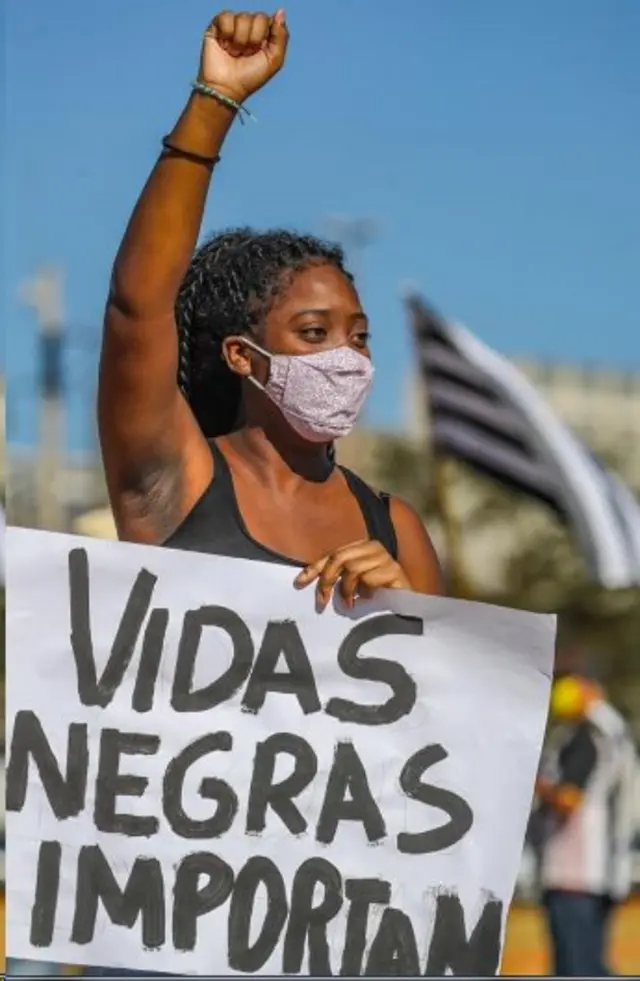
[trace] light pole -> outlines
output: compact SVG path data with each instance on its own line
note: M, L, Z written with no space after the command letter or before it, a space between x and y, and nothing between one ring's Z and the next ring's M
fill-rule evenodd
M37 470L37 496L40 527L47 530L60 530L62 526L62 509L60 499L60 481L64 440L64 387L62 361L64 330L63 292L64 286L62 270L54 267L43 267L21 287L20 298L24 304L34 310L38 320L39 330L39 375L38 384L40 407L40 425Z

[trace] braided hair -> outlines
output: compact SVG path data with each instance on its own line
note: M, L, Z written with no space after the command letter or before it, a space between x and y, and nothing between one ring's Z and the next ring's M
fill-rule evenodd
M226 337L244 333L258 334L275 298L285 290L295 274L314 265L332 265L352 281L352 275L344 268L344 252L339 246L322 241L314 237L283 230L261 232L248 228L238 228L213 236L196 251L181 286L176 303L176 319L179 337L179 384L205 436L209 439L230 433L238 424L241 395L241 380L229 368L222 356L222 342Z

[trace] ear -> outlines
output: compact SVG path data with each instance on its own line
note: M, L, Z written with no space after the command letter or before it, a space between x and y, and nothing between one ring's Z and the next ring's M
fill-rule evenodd
M224 338L222 345L222 357L232 372L243 377L247 377L251 375L253 370L251 357L252 351L246 343L241 335Z

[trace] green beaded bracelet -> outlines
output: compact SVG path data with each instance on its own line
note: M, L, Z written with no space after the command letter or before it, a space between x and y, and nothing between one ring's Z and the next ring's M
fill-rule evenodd
M212 98L221 104L231 109L239 114L241 123L244 123L243 114L255 121L255 117L252 114L245 106L204 83L197 80L191 83L193 91Z

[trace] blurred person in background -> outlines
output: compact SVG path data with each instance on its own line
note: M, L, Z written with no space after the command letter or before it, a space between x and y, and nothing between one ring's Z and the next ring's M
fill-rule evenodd
M614 910L631 893L632 841L634 828L633 795L636 766L635 747L624 719L608 701L601 686L580 673L557 674L553 687L550 706L551 734L543 754L536 790L537 807L534 813L542 895L554 957L553 971L559 976L607 976L606 957L608 930Z

